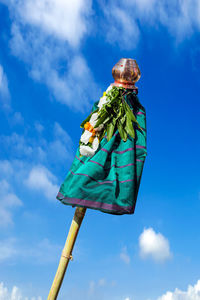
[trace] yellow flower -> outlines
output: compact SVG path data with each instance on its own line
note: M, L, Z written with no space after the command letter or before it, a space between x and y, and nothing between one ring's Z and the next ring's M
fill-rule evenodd
M106 96L106 92L103 92L103 97Z
M92 143L94 139L94 136L91 136L89 140L89 143Z

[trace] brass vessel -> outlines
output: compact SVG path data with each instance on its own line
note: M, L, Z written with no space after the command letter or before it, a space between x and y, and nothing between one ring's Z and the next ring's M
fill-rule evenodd
M115 81L113 84L115 86L121 86L125 88L138 90L137 89L137 86L136 88L135 83L136 82L140 79L141 75L140 70L136 61L137 60L126 58L121 58L115 66L113 67L112 72L113 77Z

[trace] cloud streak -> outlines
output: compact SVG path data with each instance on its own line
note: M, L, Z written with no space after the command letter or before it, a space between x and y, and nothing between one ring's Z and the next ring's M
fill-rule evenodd
M62 247L61 246L50 241L46 238L43 239L34 243L35 242L33 242L26 244L22 241L18 239L12 237L10 238L0 240L0 263L2 263L9 260L11 262L19 263L28 261L30 264L30 258L32 259L34 264L45 264L54 263L57 259L57 257L59 257Z
M11 185L5 180L3 179L4 180L0 180L0 227L4 227L9 225L13 225L13 212L14 212L16 208L22 206L22 202L15 193L13 193ZM1 171L1 167L7 168L6 167L1 161L0 168Z
M10 109L10 93L8 87L8 82L7 77L1 64L0 65L0 104L2 105L3 109L8 110Z
M123 49L133 49L137 47L145 27L148 30L159 30L163 28L167 29L168 33L175 38L175 41L179 43L185 39L191 37L193 33L200 31L200 4L198 0L185 0L177 1L179 0L171 1L165 0L161 1L149 0L125 0L122 4L119 0L117 1L109 0L101 6L106 20L102 20L102 22L105 26L107 41L112 44L118 44Z
M123 247L120 254L120 259L126 264L130 264L130 256L129 256L127 251L127 247Z

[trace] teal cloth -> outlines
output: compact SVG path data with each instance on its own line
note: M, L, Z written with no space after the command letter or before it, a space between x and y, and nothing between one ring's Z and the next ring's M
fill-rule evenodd
M122 141L117 130L109 142L104 136L97 151L93 157L80 156L79 148L66 178L60 188L57 198L64 204L95 209L112 214L130 214L134 213L143 167L146 156L146 115L144 107L140 103L134 92L131 94L127 95L125 99L132 109L135 116L143 131L136 128L136 138L134 139L129 136L126 142ZM93 112L97 107L98 101L93 105Z

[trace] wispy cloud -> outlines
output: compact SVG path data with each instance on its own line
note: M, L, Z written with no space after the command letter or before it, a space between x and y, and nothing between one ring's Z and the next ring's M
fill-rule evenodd
M127 247L125 247L127 246L123 247L120 254L120 258L124 263L129 264L130 264L130 256L129 256L127 251Z
M51 200L55 200L56 194L58 193L59 187L56 183L57 179L48 169L43 166L36 166L31 169L27 179L26 178L25 183L30 189L38 191L48 199Z
M39 241L35 242L23 243L25 242L12 237L10 238L0 240L0 263L10 260L8 261L13 262L25 262L30 261L30 257L32 259L34 264L45 264L54 263L60 256L62 246L52 242L53 241L49 241L49 239L45 238Z
M16 208L22 206L22 202L14 192L13 194L12 187L6 180L0 180L0 227L5 226L12 225L13 223L13 213ZM1 163L1 166L5 168L7 167Z
M10 135L0 135L0 151L5 152L9 154L10 159L17 159L21 160L26 161L33 164L43 164L52 163L60 164L67 161L72 159L72 140L68 133L62 128L60 124L55 122L51 127L48 141L45 137L46 132L43 125L36 121L35 126L35 132L32 132L32 128L26 128L24 134L19 134L14 132ZM8 162L7 165L8 168ZM5 169L5 163L4 166Z
M10 239L2 240L0 242L0 263L15 256L17 252L16 247L15 249L15 244L16 240L13 238L8 238Z
M44 2L37 0L18 1L14 0L12 2L17 11L19 16L24 23L32 25L37 27L42 30L48 34L67 42L74 47L78 47L84 35L88 33L90 24L90 17L92 13L92 0L78 0L74 1L56 0L48 0Z
M10 93L8 87L8 82L7 77L3 69L2 65L0 65L0 104L2 105L3 109L8 110L10 109Z
M11 35L10 45L12 53L24 62L28 71L30 76L35 80L46 84L54 98L58 101L76 110L82 111L88 108L92 100L96 95L98 89L90 69L80 50L81 41L85 38L90 31L91 26L92 4L91 0L66 1L62 0L57 1L53 0L49 0L44 2L31 0L25 1L13 1L8 5L12 16Z
M34 127L30 129L33 134L32 138L28 128L23 136L22 134L13 133L7 136L3 135L0 138L0 151L2 154L7 153L11 160L0 160L0 226L6 226L14 224L14 213L18 207L22 206L22 202L19 198L15 191L19 191L28 193L29 191L42 194L42 198L55 201L57 193L59 189L57 177L52 173L50 169L57 170L65 163L72 159L72 142L71 138L65 130L61 127L59 123L55 123L50 130L51 134L47 140L44 136L46 132L44 126L37 122L35 128Z
M19 287L15 286L12 287L11 290L8 289L3 282L0 282L0 300L42 300L42 298L40 296L36 297L30 297L32 298L25 297Z
M110 285L111 284L107 282L105 278L102 278L97 281L91 280L89 283L89 287L88 294L89 296L93 296L97 294L99 294L100 290L106 286L106 285Z
M199 32L200 28L200 4L198 0L181 0L169 1L165 0L161 1L149 0L127 0L123 2L110 0L105 3L102 7L106 20L102 20L102 23L105 24L107 39L108 42L113 43L117 43L122 49L132 49L136 48L145 28L148 30L158 30L163 27L166 28L169 34L174 37L176 42L180 42L189 37L195 32Z
M99 88L92 72L82 52L82 42L90 35L94 34L103 35L107 43L115 44L121 48L127 50L136 49L142 37L144 29L151 30L159 30L164 27L177 43L189 37L195 32L199 32L200 28L200 4L198 0L167 1L143 0L126 0L123 2L110 0L106 2L99 1L99 6L103 13L96 15L92 8L92 0L83 1L83 0L70 1L58 0L37 1L29 0L15 0L7 2L10 11L12 23L11 26L11 38L10 43L11 53L24 62L29 74L33 79L46 85L54 99L61 103L66 105L71 108L79 111L83 111L89 107L99 93ZM5 90L7 80L4 74ZM94 24L98 23L98 27Z
M198 280L196 284L194 286L190 285L189 285L187 290L185 291L179 290L181 289L176 288L174 292L169 291L167 292L156 300L200 300L200 280Z
M161 233L157 233L152 229L154 228L147 228L149 229L144 229L144 230L140 236L139 239L140 254L142 258L151 258L157 262L163 262L171 257L170 247L169 242L166 237L164 237Z
M102 20L102 26L104 29L105 34L107 42L112 44L116 44L120 46L122 48L128 50L135 48L136 48L139 41L140 35L140 30L138 26L137 21L130 15L129 17L129 13L127 9L122 9L119 5L114 2L110 2L110 4L104 5L102 5L102 9L104 13L106 21Z

